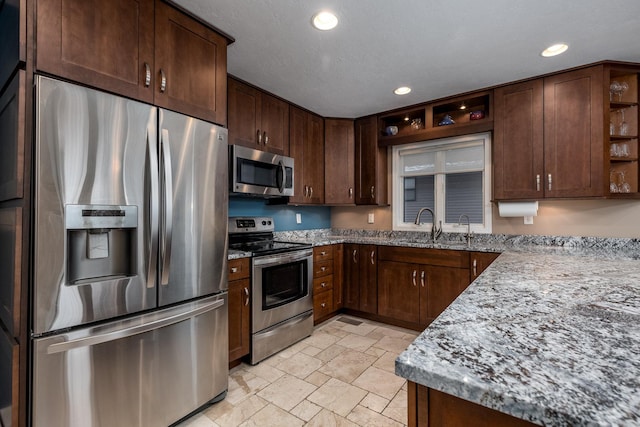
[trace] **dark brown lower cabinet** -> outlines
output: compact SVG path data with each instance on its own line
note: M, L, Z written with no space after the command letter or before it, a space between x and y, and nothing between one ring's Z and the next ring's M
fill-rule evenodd
M528 427L536 425L526 421L512 416L442 392L408 381L408 427L444 426L451 427L466 427L470 426L481 427Z
M392 321L397 321L406 326L419 330L429 325L469 284L468 253L463 251L456 251L380 246L378 250L378 314Z
M229 260L229 282L228 299L229 303L228 318L229 359L230 365L244 356L249 354L250 346L250 297L251 293L249 273L249 258L244 259Z
M344 244L344 307L350 309L370 314L377 314L378 304L377 265L378 262L376 245Z

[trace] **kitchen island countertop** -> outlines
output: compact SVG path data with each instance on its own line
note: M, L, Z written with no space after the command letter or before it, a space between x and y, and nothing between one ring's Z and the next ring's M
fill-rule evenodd
M640 267L637 256L590 251L582 253L557 249L549 252L506 251L422 333L396 361L396 373L411 381L541 425L637 425L640 421Z

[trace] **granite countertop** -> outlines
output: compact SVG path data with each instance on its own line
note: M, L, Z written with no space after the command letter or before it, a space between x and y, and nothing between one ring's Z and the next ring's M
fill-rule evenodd
M601 250L599 255L592 250L587 252L554 250L549 253L506 251L439 317L396 359L396 374L412 381L541 425L637 425L640 421L640 267L637 255Z

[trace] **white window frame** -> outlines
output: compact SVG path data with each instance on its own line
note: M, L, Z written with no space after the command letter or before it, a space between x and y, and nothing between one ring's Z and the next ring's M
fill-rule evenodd
M404 193L403 182L404 178L414 176L402 174L400 164L400 153L424 149L431 151L442 149L436 156L437 162L444 158L444 149L459 148L476 145L481 139L484 146L483 195L484 224L471 224L471 231L475 233L492 233L491 179L492 173L491 150L491 133L486 133L476 134L421 142L410 144L393 146L391 151L392 155L392 230L421 231L427 231L431 229L431 218L427 211L421 217L422 225L416 225L413 221L409 223L404 222ZM454 233L466 232L467 225L459 226L455 223L445 223L445 173L437 172L435 176L435 214L437 222L442 221L442 231ZM478 171L478 169L472 169L471 171ZM466 171L456 171L461 173Z

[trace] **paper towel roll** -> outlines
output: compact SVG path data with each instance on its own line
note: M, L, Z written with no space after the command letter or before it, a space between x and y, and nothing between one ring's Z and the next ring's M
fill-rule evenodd
M500 217L526 217L537 216L538 206L538 201L532 202L498 202L499 212Z

